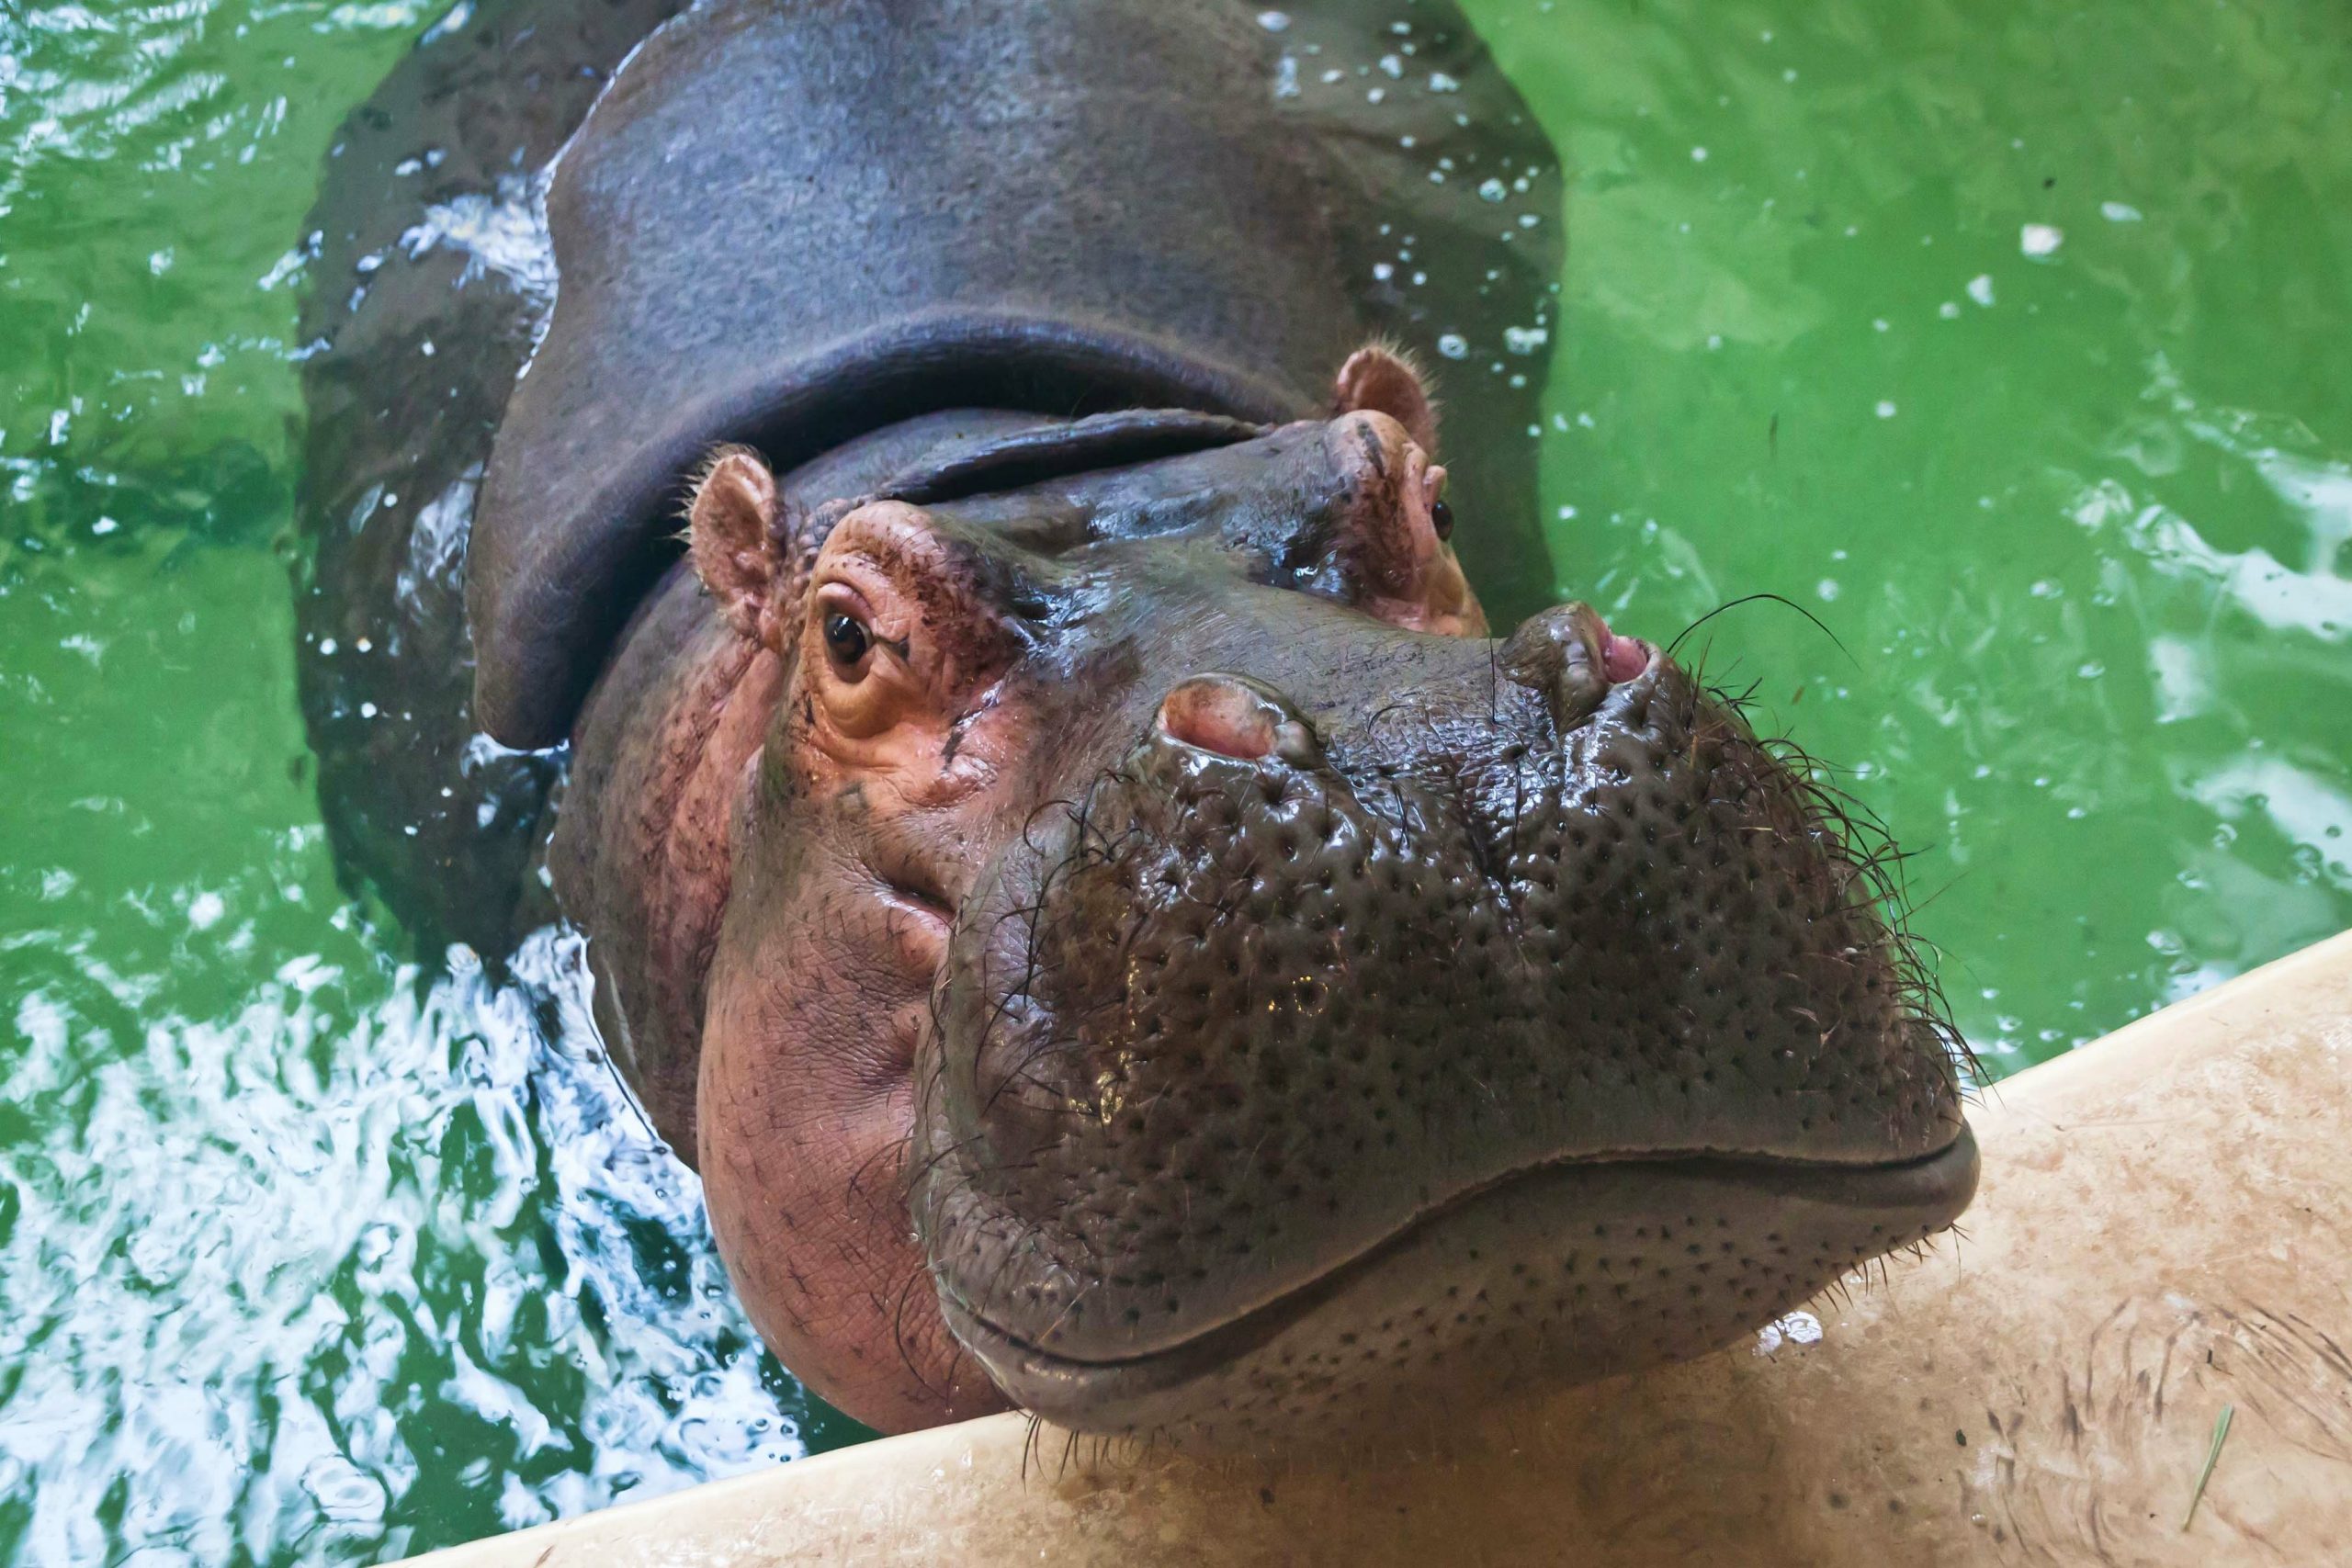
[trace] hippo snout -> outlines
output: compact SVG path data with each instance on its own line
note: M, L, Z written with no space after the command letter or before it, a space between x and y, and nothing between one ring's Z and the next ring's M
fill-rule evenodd
M1035 820L962 908L933 1000L935 1041L919 1126L915 1211L950 1326L1015 1399L1082 1430L1140 1431L1174 1424L1244 1436L1427 1392L1595 1376L1699 1352L1813 1292L1855 1262L1942 1228L1974 1180L1946 1036L1911 991L1904 959L1817 797L1657 648L1616 635L1586 605L1542 614L1502 642L1442 639L1459 655L1345 704L1320 700L1313 683L1208 671L1174 682L1127 753L1066 807Z

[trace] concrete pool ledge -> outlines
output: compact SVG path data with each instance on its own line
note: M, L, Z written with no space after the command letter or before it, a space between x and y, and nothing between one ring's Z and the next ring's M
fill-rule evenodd
M952 1562L1704 1564L2312 1563L2352 1561L2352 932L2345 933L2002 1082L1972 1111L1985 1170L1965 1232L1738 1348L1690 1365L1481 1414L1453 1412L1443 1450L1372 1440L1344 1466L1306 1455L1205 1465L1164 1453L1065 1461L1063 1438L1006 1416L889 1439L435 1554L435 1568ZM2233 1417L2193 1519L2183 1525L2224 1408Z

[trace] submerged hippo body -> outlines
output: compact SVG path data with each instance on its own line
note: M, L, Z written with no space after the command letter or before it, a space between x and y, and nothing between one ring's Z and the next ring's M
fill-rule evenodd
M1660 650L1545 598L1528 427L1559 260L1556 161L1450 6L952 4L511 4L445 23L346 127L314 237L303 677L328 818L352 876L424 936L498 951L549 908L583 931L604 1036L662 1134L698 1166L728 1269L760 1331L811 1387L875 1425L902 1428L1018 1403L1085 1430L1262 1436L1412 1400L1616 1371L1704 1351L1958 1214L1975 1173L1944 1031L1821 798ZM1410 351L1447 367L1439 411Z

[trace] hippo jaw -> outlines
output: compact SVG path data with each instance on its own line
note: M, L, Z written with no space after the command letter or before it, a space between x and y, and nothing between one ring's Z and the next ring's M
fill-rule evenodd
M1218 1446L1246 1445L1283 1434L1328 1435L1370 1415L1409 1418L1534 1388L1561 1387L1694 1358L1733 1341L1872 1258L1928 1240L1949 1225L1973 1195L1979 1159L1966 1129L1944 1151L1913 1161L1862 1168L1719 1158L1574 1157L1512 1172L1412 1216L1382 1242L1263 1304L1164 1348L1099 1359L1053 1353L983 1316L943 1284L946 1323L1014 1403L1069 1429L1109 1435L1195 1434Z
M1201 727L1182 687L1136 745L1069 807L1034 821L961 908L920 1071L914 1212L948 1325L1013 1401L1080 1431L1184 1431L1239 1442L1521 1387L1589 1380L1702 1354L1782 1314L1868 1259L1935 1235L1966 1206L1977 1172L1945 1029L1919 1006L1877 895L1811 790L1687 675L1649 648L1632 680L1608 679L1616 640L1578 607L1387 684L1379 708L1310 713L1249 682L1265 721Z

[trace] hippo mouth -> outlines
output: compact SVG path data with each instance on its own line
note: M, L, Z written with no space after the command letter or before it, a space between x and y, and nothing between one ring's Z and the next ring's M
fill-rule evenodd
M946 1322L1005 1392L1026 1409L1073 1428L1140 1432L1203 1423L1204 1410L1231 1413L1221 1437L1244 1440L1314 1426L1317 1413L1359 1416L1442 1378L1450 1399L1631 1372L1716 1349L1873 1258L1924 1242L1949 1227L1973 1198L1981 1160L1965 1125L1947 1146L1924 1157L1865 1166L1705 1156L1573 1156L1516 1170L1445 1198L1361 1252L1227 1321L1202 1325L1187 1339L1134 1355L1086 1357L1044 1350L943 1289ZM1730 1293L1745 1315L1694 1305Z
M1271 682L1180 682L1140 743L1050 827L1032 829L961 909L938 990L918 1140L915 1212L948 1325L1012 1399L1077 1430L1246 1441L1527 1386L1582 1382L1707 1352L1807 1300L1863 1262L1944 1230L1973 1195L1978 1157L1962 1118L1951 1036L1917 989L1875 883L1818 795L1724 704L1647 644L1636 671L1597 615L1572 606L1454 664L1414 663L1374 674L1417 718L1405 742L1326 720ZM1436 661L1461 639L1427 638L1406 650Z

